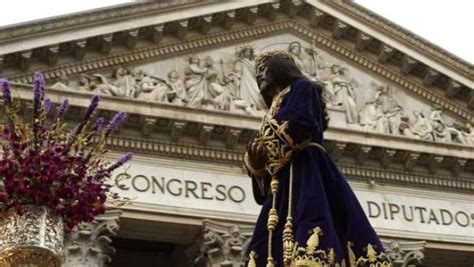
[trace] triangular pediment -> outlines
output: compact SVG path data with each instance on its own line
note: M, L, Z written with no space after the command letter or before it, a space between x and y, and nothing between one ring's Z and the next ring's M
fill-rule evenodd
M174 105L183 107L226 112L251 116L261 116L265 110L254 76L253 61L256 54L271 50L281 50L290 51L307 76L324 85L324 93L331 119L330 127L387 134L403 135L424 140L457 143L471 145L471 138L464 122L442 113L444 109L415 94L407 88L365 69L359 65L341 58L339 54L326 50L323 44L310 43L292 32L275 34L265 37L256 37L232 44L222 44L218 47L203 47L198 50L164 58L158 57L147 62L137 62L133 64L119 64L107 71L81 73L69 78L64 74L58 81L48 83L53 89L86 92Z
M473 133L468 123L473 117L469 109L471 90L465 83L466 72L462 70L462 62L452 63L460 68L457 76L449 77L457 68L441 73L435 69L438 65L421 62L425 55L407 47L405 51L395 45L396 36L384 35L360 27L369 23L361 14L357 20L334 12L347 4L343 2L285 1L280 2L266 1L230 3L224 4L211 1L201 4L191 1L158 11L157 4L144 4L114 10L129 15L127 23L116 19L110 25L101 24L99 19L95 26L85 26L76 32L68 27L57 36L61 42L55 44L55 38L41 39L44 46L9 54L2 58L6 66L3 76L21 83L31 83L31 70L41 69L52 88L69 91L97 92L114 96L118 99L138 99L150 102L160 102L181 107L228 112L232 114L259 116L263 113L255 84L251 77L252 61L238 55L247 45L251 45L254 54L273 49L289 50L290 46L301 52L295 57L311 78L325 84L325 94L332 119L331 127L384 134L406 135L423 140L469 144ZM112 9L95 14L95 18L113 18ZM211 59L214 76L210 76L205 63ZM377 23L382 30L393 27L379 19ZM190 65L190 59L193 55L200 60L193 69ZM11 48L17 40L13 38L7 45ZM176 85L171 85L171 76L176 76ZM143 85L142 76L145 75L149 85ZM24 44L33 45L33 40L27 39ZM193 99L193 93L203 99Z

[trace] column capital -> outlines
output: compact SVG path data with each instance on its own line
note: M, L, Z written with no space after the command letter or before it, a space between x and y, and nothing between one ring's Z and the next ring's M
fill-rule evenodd
M119 228L119 218L123 212L119 210L111 210L99 216L91 223L83 223L74 228L74 230L65 236L63 263L63 267L97 267L106 266L111 260L110 256L115 253L115 249L111 245L112 241L111 237L116 235Z
M384 241L383 244L385 248L388 257L394 265L392 266L396 267L401 266L399 267L417 266L421 265L424 258L424 249L427 243L426 241L416 241L412 242L404 241Z
M219 267L223 266L232 267L240 267L244 257L244 255L253 232L253 226L232 224L208 220L203 220L203 233L199 240L189 249L191 258L189 259L199 266Z

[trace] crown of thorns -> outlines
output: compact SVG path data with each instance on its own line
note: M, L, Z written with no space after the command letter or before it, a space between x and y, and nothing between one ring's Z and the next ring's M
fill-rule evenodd
M276 57L293 61L294 63L294 60L292 56L287 52L282 50L273 50L275 51L270 51L259 54L256 58L255 62L256 66L260 66L262 64L267 60L270 58Z

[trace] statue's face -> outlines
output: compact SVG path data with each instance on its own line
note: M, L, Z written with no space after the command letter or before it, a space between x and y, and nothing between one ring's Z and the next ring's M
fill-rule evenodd
M88 79L84 77L80 79L79 82L81 85L86 85L88 83Z
M171 73L170 71L169 78L171 81L175 81L178 80L179 76L178 78L178 73L176 71L172 71Z
M299 55L300 54L300 50L299 46L295 45L294 45L290 47L290 53L295 55Z
M266 64L259 64L256 68L256 77L257 83L259 87L262 90L264 88L268 78L267 77L268 73L268 68Z
M190 62L193 64L199 64L200 61L199 58L195 57L191 57Z
M246 58L250 59L252 55L252 51L250 49L246 49L242 52L245 52L243 53Z
M117 75L124 75L125 74L125 70L122 68L118 68L116 72Z
M205 61L206 65L208 66L212 66L214 64L214 60L212 58L208 57L207 57Z

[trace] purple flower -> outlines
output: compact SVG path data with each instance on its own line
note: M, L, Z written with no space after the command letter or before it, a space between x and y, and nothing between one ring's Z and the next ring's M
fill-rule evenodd
M44 80L43 75L39 72L35 72L34 77L34 83L33 87L34 97L33 102L36 113L37 112L39 108L40 103L43 99L44 93Z
M33 105L33 131L34 141L35 147L37 147L39 142L38 139L38 129L40 125L40 117L39 115L41 103L43 99L44 91L44 81L43 76L40 72L35 72L34 77L33 94L34 92Z
M126 115L124 112L119 112L115 114L115 115L109 122L108 126L106 130L106 137L110 135L119 125L124 119Z
M87 121L90 118L97 108L99 103L100 97L98 95L94 95L91 100L91 105L90 103L89 107L86 112L83 119L83 122Z
M102 117L99 117L95 122L91 129L92 133L95 134L99 131L103 124L104 120Z
M108 168L107 169L108 172L111 172L125 164L127 162L131 160L133 156L133 153L129 152L123 156L115 163Z
M133 156L133 153L131 152L126 153L124 156L121 157L117 163L121 165L122 165L131 160Z
M11 93L11 91L9 83L7 80L1 79L0 82L2 89L3 96L4 100L4 105L6 106L10 106L12 102Z
M91 100L91 103L88 108L84 116L82 121L77 125L71 133L69 137L68 144L71 145L74 141L77 135L79 135L82 131L84 126L96 110L98 106L99 102L100 99L98 95L94 95Z
M69 140L73 139L78 133L80 126L80 124L77 124L71 131L69 135Z
M43 103L44 107L45 113L49 113L52 104L50 99L48 98L47 97L44 101L44 105Z
M68 99L65 99L61 104L59 108L58 107L57 115L57 119L61 119L65 113L69 105L69 103Z

